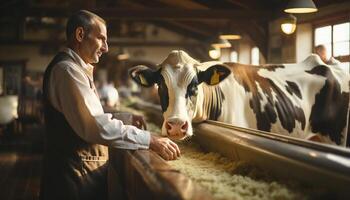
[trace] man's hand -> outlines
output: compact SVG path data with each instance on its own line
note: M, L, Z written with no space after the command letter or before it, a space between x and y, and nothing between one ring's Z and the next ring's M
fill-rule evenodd
M177 159L180 155L180 150L178 146L168 138L155 136L151 134L150 149L154 151L162 157L163 159L168 160L173 160Z
M136 115L133 114L132 119L132 125L136 126L137 128L147 130L147 126L143 117L144 116Z

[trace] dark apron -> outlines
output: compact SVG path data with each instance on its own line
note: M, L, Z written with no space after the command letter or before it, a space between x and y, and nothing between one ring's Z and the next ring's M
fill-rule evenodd
M108 149L106 146L88 143L78 136L70 126L62 113L56 110L51 104L48 97L50 88L49 83L51 71L57 63L66 60L74 62L72 58L65 52L59 52L54 58L48 66L44 74L43 91L44 110L45 120L45 148L43 162L43 173L41 183L40 199L43 200L79 200L88 200L96 199L100 200L107 199L107 171Z

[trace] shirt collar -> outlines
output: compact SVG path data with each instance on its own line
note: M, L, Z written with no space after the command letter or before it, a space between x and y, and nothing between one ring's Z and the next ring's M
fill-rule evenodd
M81 67L82 67L82 68L91 79L92 81L93 76L93 72L94 66L90 64L85 63L79 55L73 50L67 47L63 51L71 56L76 63L77 64Z

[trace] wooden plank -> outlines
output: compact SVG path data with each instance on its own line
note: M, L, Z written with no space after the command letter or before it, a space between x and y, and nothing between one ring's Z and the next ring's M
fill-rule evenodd
M105 19L141 19L143 20L147 19L168 20L191 20L220 19L239 19L239 21L246 20L257 19L261 20L263 19L267 19L271 16L271 12L260 10L248 11L224 9L190 9L168 8L144 8L140 9L130 8L96 8L90 10L99 15ZM44 17L68 17L77 10L65 7L31 7L19 13L21 16ZM11 16L13 13L13 9L1 9L1 16Z
M134 40L126 41L125 40L121 41L115 41L112 39L108 41L109 46L110 45L123 46L146 46L151 47L155 46L170 47L174 47L195 46L199 46L202 44L198 42L182 42L162 41L141 41L143 40L138 41ZM46 40L0 40L0 44L3 45L25 45L29 46L34 45L39 45L46 44L49 42ZM62 45L66 42L62 40L63 41L55 41L56 44L62 44Z
M121 178L122 184L126 191L128 199L189 199L200 200L211 199L211 195L182 174L178 171L174 169L155 153L153 151L143 150L132 151L124 150L119 150L111 148L110 151L110 164L118 170L114 170L124 175Z

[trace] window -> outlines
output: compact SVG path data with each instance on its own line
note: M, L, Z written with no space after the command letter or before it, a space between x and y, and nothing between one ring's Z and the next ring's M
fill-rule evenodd
M233 62L238 62L238 55L237 51L231 51L230 56L230 61Z
M341 66L348 72L350 71L350 22L345 22L343 23L339 23L315 28L314 33L314 46L322 44L327 48L327 52L328 56L332 56L342 62Z
M331 26L324 26L326 27L316 28L315 33L315 46L322 44L325 45L325 46L327 50L327 55L332 55L331 48L332 50L331 44L332 46L332 39L331 41L332 35L332 31Z
M255 65L259 65L259 51L258 47L253 47L251 50L251 64Z

